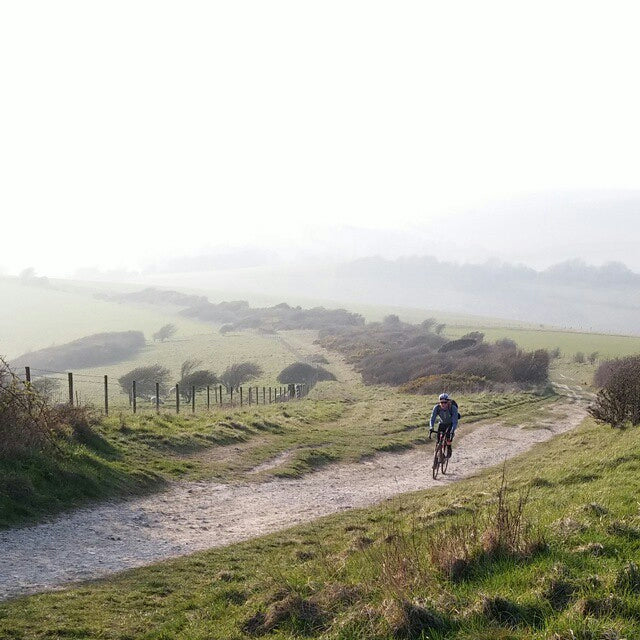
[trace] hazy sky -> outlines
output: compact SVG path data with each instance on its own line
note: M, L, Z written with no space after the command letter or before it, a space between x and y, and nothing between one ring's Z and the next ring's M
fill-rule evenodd
M80 266L136 266L167 255L194 252L224 243L307 247L360 249L357 234L340 236L330 228L368 229L362 240L400 253L440 247L449 225L459 229L457 259L487 255L539 264L581 255L597 262L614 257L640 269L636 248L640 235L633 202L640 203L640 86L637 81L639 5L635 2L352 2L250 1L228 2L29 2L2 2L0 13L0 206L4 239L0 267L13 272L30 265L53 276ZM601 189L632 201L617 218L616 237L605 234L609 212L603 204L587 221L570 202L568 220L554 231L553 221L565 213L563 194ZM519 225L540 210L516 203L547 202L534 225ZM501 220L508 221L510 236L503 237Z

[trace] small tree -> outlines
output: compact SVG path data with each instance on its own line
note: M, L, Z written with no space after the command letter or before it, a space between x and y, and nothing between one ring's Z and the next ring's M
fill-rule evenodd
M202 390L209 386L217 384L218 380L217 376L213 371L202 369L195 369L203 363L199 360L195 359L189 359L184 361L181 367L180 391L182 396L186 402L190 402L193 389L197 392Z
M259 365L251 362L243 362L230 365L220 377L219 381L225 386L227 390L232 389L236 389L241 385L250 380L262 375L263 371Z
M132 388L132 382L136 380L136 393L141 395L154 396L156 392L156 381L159 385L159 391L161 395L167 395L171 378L171 374L168 369L158 364L140 367L129 372L118 379L118 382L125 393L130 393Z
M585 355L583 352L577 352L574 356L574 362L577 363L581 364L585 363L586 360Z
M173 324L170 323L163 326L156 332L152 336L153 340L163 342L168 339L172 338L177 332L177 327Z
M615 361L616 365L611 372L605 385L598 393L594 402L588 407L588 411L596 420L609 424L613 427L622 427L626 421L635 426L640 424L640 356L632 356Z
M595 364L596 360L597 361L599 353L596 351L591 353L590 353L587 358L590 364Z

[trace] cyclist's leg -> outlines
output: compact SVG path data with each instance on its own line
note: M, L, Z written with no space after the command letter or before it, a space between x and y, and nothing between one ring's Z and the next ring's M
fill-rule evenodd
M450 458L452 454L451 435L451 427L449 427L446 432L445 438L446 448L446 454L448 458Z

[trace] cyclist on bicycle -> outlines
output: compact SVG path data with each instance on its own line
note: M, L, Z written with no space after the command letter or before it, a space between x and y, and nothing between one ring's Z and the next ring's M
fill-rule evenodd
M434 406L430 420L430 434L434 432L434 426L439 418L437 434L438 443L444 436L447 449L446 450L447 457L451 457L452 450L451 443L454 437L458 422L458 410L457 405L453 404L451 399L448 394L442 393L439 397L439 402Z

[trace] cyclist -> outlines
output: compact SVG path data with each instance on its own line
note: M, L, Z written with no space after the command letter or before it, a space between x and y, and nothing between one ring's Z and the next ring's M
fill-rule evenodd
M447 393L440 394L438 403L434 406L430 420L430 425L429 434L433 433L436 422L439 419L437 434L437 441L440 442L441 438L445 438L447 457L451 457L452 450L451 443L453 439L458 422L458 410L457 405L453 404L451 399Z

